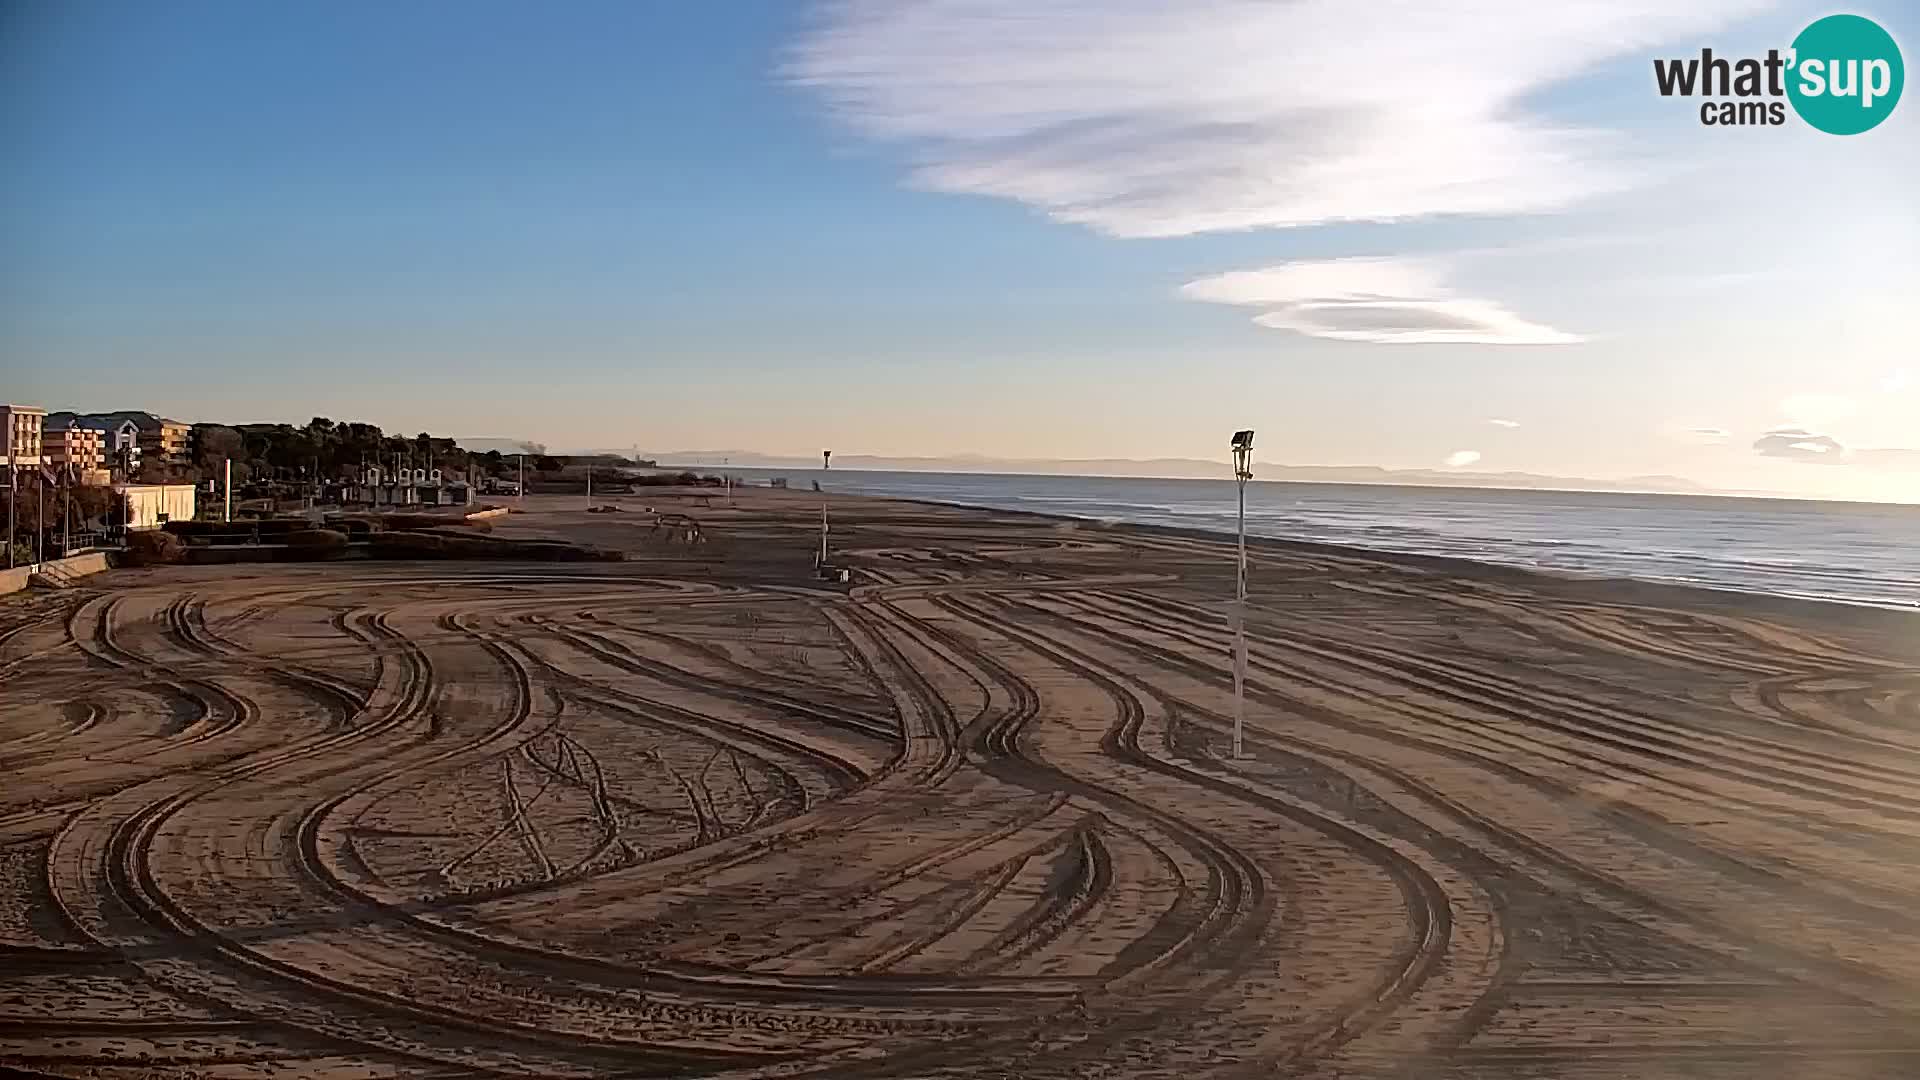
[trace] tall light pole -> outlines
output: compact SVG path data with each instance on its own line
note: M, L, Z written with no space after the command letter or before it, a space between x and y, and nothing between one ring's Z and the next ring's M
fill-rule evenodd
M18 516L13 507L19 498L19 479L13 475L13 425L20 422L12 418L18 413L13 413L13 409L9 409L6 418L6 569L13 570L13 519ZM826 545L826 536L822 536L819 541Z
M723 457L723 475L725 486L725 497L727 505L731 506L733 502L731 490L730 457Z
M817 563L818 567L824 571L828 558L828 535L829 531L828 508L828 496L826 486L821 484L822 506L820 541L820 548ZM831 450L823 450L823 473L830 469Z
M526 491L525 486L525 455L523 451L519 454L518 485L518 492L517 499L523 509Z
M1235 700L1233 738L1233 755L1236 759L1245 757L1244 742L1244 689L1247 666L1247 649L1245 633L1247 594L1247 565L1245 523L1245 493L1247 481L1252 478L1251 461L1254 433L1251 429L1233 433L1231 444L1238 497L1237 562L1236 596L1232 617L1234 633L1233 675Z

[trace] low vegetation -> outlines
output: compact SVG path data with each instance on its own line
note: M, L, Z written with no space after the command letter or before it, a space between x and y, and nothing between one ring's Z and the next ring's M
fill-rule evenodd
M368 543L369 554L375 558L400 559L499 559L562 562L601 561L622 561L625 556L621 552L598 550L561 541L529 540L508 540L485 536L465 535L442 531L394 531L375 534Z
M623 479L633 487L725 487L726 479L720 476L695 474L689 470L676 473L660 473L644 474Z

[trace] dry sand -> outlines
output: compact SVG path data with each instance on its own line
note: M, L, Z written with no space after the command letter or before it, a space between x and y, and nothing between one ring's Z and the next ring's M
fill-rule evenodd
M540 498L496 534L565 536L632 551L626 564L352 563L127 570L0 604L0 1063L32 1076L484 1076L1838 1078L1920 1077L1920 626L1905 617L1275 545L1254 551L1247 759L1233 759L1223 599L1233 587L1229 544L1213 539L870 500L836 499L835 547L856 573L851 590L809 580L818 495L753 490L732 505L668 493L616 498L625 514L586 515L580 499ZM643 505L695 514L706 542L687 547L650 528Z

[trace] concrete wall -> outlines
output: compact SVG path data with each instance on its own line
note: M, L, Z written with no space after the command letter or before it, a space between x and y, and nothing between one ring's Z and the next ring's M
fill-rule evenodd
M73 578L101 572L109 567L107 554L103 552L94 552L39 564L17 567L11 570L0 571L0 596L25 589L35 575L45 572L49 578L63 582Z
M105 571L110 567L109 558L107 552L91 552L63 559L51 561L42 565L43 569L50 569L61 576L70 577L84 576Z

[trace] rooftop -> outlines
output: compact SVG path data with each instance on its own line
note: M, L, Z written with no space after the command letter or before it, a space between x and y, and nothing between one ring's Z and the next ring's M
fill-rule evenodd
M63 427L78 426L103 430L114 428L129 423L138 424L129 419L109 414L79 413L69 410L60 410L46 414L46 422L48 426Z

